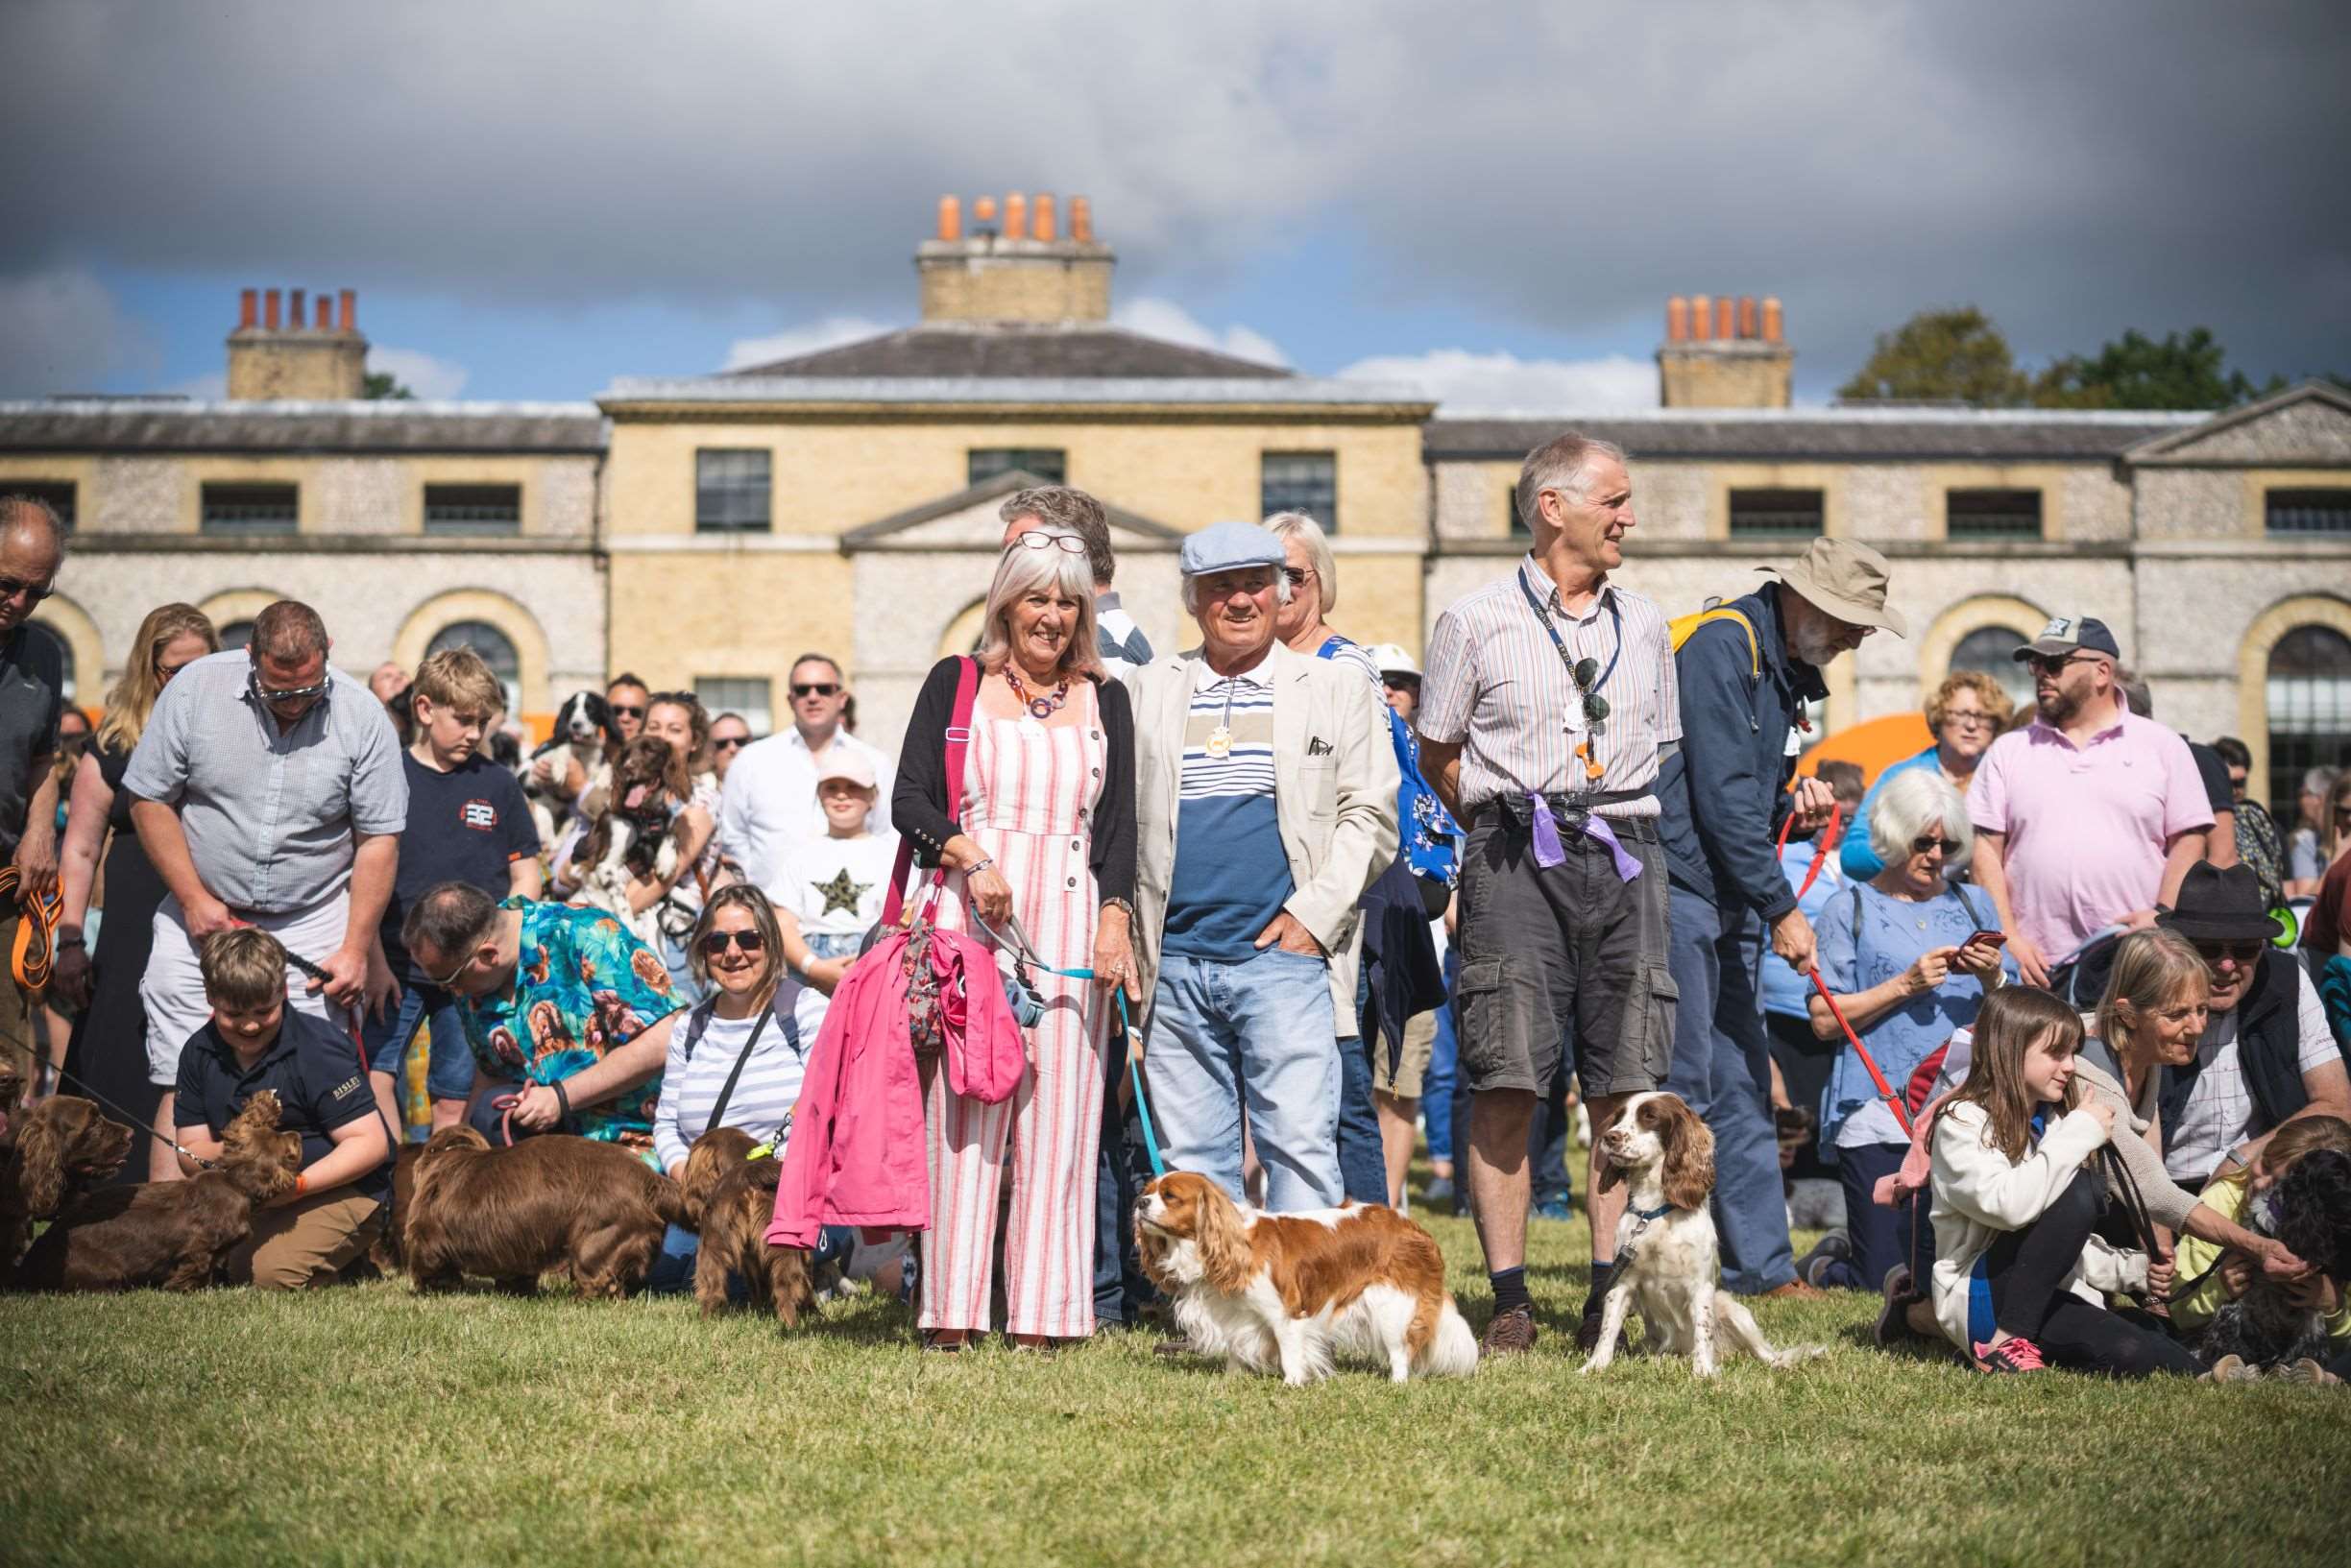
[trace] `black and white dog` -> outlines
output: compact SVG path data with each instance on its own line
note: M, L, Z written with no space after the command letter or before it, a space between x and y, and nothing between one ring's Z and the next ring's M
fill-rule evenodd
M602 694L582 689L570 695L559 708L551 737L533 751L516 769L544 845L555 845L578 797L604 781L608 771L607 751L613 737L610 711ZM552 783L537 781L535 763L548 758Z

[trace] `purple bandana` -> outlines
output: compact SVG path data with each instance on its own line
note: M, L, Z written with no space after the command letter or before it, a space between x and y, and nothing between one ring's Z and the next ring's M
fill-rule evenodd
M1531 792L1528 797L1532 809L1532 839L1536 862L1539 867L1550 868L1564 864L1565 856L1559 826L1545 796ZM1631 882L1642 874L1640 862L1624 848L1606 819L1595 814L1587 817L1580 832L1609 847L1620 881Z

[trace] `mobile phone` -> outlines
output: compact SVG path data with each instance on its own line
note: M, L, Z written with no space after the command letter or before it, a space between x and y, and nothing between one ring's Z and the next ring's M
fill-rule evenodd
M2005 933L1998 930L1979 929L1969 935L1961 945L1963 948L1982 943L1987 943L1996 948L2004 946L2006 939Z

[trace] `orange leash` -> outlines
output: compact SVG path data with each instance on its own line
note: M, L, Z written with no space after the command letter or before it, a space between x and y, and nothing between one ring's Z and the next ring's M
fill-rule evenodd
M32 1001L40 1001L52 977L56 939L62 913L62 894L54 886L24 905L24 919L19 923L11 956L12 977ZM14 866L0 867L0 902L18 901L21 875Z

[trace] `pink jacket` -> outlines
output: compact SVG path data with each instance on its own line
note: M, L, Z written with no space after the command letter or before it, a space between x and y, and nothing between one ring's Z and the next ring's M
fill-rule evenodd
M764 1239L772 1244L812 1249L826 1223L878 1230L927 1230L931 1219L922 1090L909 1036L905 931L894 931L850 968L833 998L811 1053L783 1162L772 1221ZM935 931L929 947L931 962L939 970L944 1065L952 1091L994 1102L1009 1097L1026 1069L1026 1053L992 955L980 942L957 931Z

